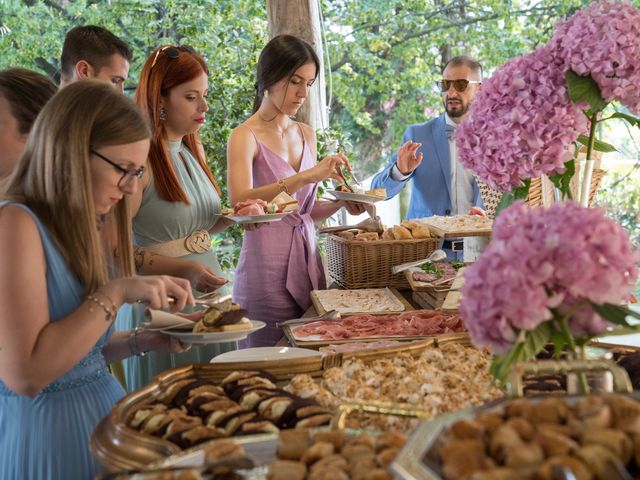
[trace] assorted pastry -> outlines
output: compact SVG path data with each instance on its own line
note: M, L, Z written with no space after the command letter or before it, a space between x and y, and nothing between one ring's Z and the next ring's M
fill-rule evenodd
M244 216L256 216L275 213L293 213L299 210L299 202L285 192L280 192L271 202L267 202L261 199L250 199L237 203L231 208L226 208L222 210L222 214L227 216L231 215Z
M383 233L365 231L360 229L352 229L335 233L335 235L347 240L364 241L397 240L411 240L432 238L430 232L427 226L411 220L405 220L399 225L384 229Z
M140 432L169 440L184 449L212 439L231 436L277 432L281 429L293 428L314 427L328 424L332 416L330 409L309 398L304 399L287 391L276 387L274 378L269 373L258 371L237 371L230 374L218 385L208 380L193 378L179 380L169 385L156 401L139 406L129 417L126 425Z
M489 371L491 357L488 351L467 347L454 343L449 343L436 347L428 347L416 358L407 353L401 353L391 358L384 358L366 362L359 359L347 359L342 366L326 370L319 385L310 375L296 375L284 389L304 398L312 398L328 408L334 408L342 400L376 401L420 407L433 417L452 412L471 406L480 405L502 397L502 391L495 386ZM354 415L346 419L350 428L375 428L381 430L392 429L407 431L417 424L417 420L409 420L395 416L373 415Z
M232 303L231 298L222 302L209 306L201 319L196 322L193 328L194 333L228 332L230 331L249 330L253 327L251 321L246 318L247 310L241 308L238 304Z
M279 433L277 452L278 459L270 463L267 476L269 480L390 480L394 478L388 469L389 465L406 442L406 437L402 434L390 431L374 436L364 434L349 438L342 430L333 430L318 432L312 438L308 430L290 430Z
M636 468L640 465L640 403L629 397L616 394L578 397L573 404L560 397L551 397L540 400L518 399L505 402L493 408L480 411L472 418L458 421L449 426L439 437L433 447L443 476L446 480L500 480L504 479L543 480L556 478L553 470L559 468L572 473L576 480L605 480L622 476L611 476L615 469Z

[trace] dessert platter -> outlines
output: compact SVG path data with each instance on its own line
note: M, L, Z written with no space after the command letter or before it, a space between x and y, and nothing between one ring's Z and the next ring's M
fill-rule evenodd
M413 219L417 222L426 225L430 230L433 235L446 238L453 238L475 236L490 236L492 232L492 227L493 221L487 217L476 215L465 215L443 216L433 215L435 216Z

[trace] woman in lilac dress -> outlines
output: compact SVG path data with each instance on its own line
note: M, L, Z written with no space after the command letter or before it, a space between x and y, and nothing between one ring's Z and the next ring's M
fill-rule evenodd
M243 346L259 346L274 345L283 335L276 322L298 317L311 305L310 291L326 288L324 271L316 241L315 222L322 221L344 206L353 214L363 213L362 206L338 201L316 201L317 183L335 175L337 166L347 165L347 159L342 155L329 156L316 163L316 136L312 128L291 119L303 104L319 70L319 61L312 47L301 39L286 34L272 39L261 52L257 68L257 92L252 116L230 134L227 153L229 194L233 204L249 199L261 199L269 201L282 192L288 193L299 202L299 212L285 217L282 221L265 224L245 232L241 254L234 281L233 294L235 301L248 310L250 319L266 321L268 327L250 336Z

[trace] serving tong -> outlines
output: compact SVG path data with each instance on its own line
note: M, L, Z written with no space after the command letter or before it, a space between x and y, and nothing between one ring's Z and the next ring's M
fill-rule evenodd
M340 312L336 310L331 310L320 316L313 317L294 319L288 320L281 322L277 323L277 326L280 327L288 325L297 325L315 322L318 321L340 321L342 318Z
M326 233L334 233L348 230L355 229L363 230L367 232L376 232L380 233L384 232L384 227L379 217L376 216L375 218L368 218L364 220L353 226L342 226L326 227L319 230L319 233L323 234Z
M417 261L409 262L392 267L392 273L396 274L413 267L418 267L426 263L432 262L437 262L446 259L447 255L444 251L440 249L435 249L427 258ZM441 283L446 283L445 281Z

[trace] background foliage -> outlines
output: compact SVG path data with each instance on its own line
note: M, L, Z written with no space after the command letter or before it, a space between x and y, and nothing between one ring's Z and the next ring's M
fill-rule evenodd
M397 147L407 125L424 121L440 112L441 101L433 86L440 73L444 61L454 55L467 54L480 59L488 75L509 58L528 52L549 38L556 21L588 4L590 0L321 0L333 88L331 108L331 126L345 142L352 144L351 160L360 180L378 170ZM213 171L226 192L226 170L225 147L229 132L249 115L254 92L255 61L267 38L266 4L259 0L0 0L0 67L21 66L38 70L58 80L60 52L65 32L77 24L99 24L109 29L132 45L135 57L131 68L129 86L135 88L138 73L147 55L161 44L189 44L204 54L210 66L209 102L211 107L202 135ZM239 231L231 231L219 242L238 245ZM234 247L223 260L227 267L234 264L237 251Z

